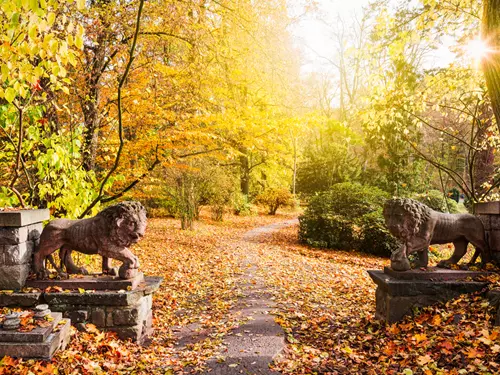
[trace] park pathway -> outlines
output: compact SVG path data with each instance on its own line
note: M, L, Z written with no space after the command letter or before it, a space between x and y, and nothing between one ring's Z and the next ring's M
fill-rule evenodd
M245 234L240 241L234 243L235 250L242 258L243 273L240 279L240 288L242 293L236 305L230 313L239 315L243 323L224 338L224 348L220 351L225 360L221 362L213 359L208 362L208 369L204 374L220 375L233 374L259 375L264 374L277 374L269 369L270 362L284 349L285 343L283 330L275 321L271 311L275 308L275 304L271 297L271 293L267 290L263 279L258 274L258 253L256 244L262 236L277 230L297 223L296 219L253 229Z

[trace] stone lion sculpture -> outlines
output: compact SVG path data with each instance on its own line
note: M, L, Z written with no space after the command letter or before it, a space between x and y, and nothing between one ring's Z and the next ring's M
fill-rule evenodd
M407 256L412 253L418 252L419 258L419 266L425 268L428 264L428 247L432 244L439 244L454 243L454 252L450 258L439 262L438 267L445 267L453 264L457 264L466 253L468 244L471 243L475 246L476 250L471 262L473 263L480 253L483 265L489 261L488 245L485 239L485 232L481 220L472 214L456 214L440 213L417 201L406 198L396 198L388 200L385 204L383 213L388 231L400 241L401 245L391 256L391 268L397 271L405 271L411 269Z
M138 242L144 235L147 223L146 211L141 203L133 201L124 201L106 208L94 217L80 220L58 219L49 222L42 231L39 244L34 254L33 269L39 279L47 277L47 271L44 264L47 257L53 264L52 253L60 248L61 268L65 267L67 273L87 273L86 269L77 267L71 259L71 251L75 250L87 254L98 254L103 257L102 266L103 273L118 274L122 280L135 277L139 264L138 258L127 248ZM117 271L111 268L111 258L124 262Z

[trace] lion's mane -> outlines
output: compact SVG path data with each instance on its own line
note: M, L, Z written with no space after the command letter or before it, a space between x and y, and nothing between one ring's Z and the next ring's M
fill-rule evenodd
M131 233L127 228L121 229L118 224L120 219L127 219L136 223L137 226L145 225L147 220L146 215L146 211L140 202L133 201L124 201L106 208L97 214L95 218L100 218L104 224L106 228L105 230L109 233L109 241L121 246L130 246L127 235Z
M400 233L394 233L394 228L389 228L394 236L405 239L411 237L419 232L422 225L430 219L432 210L424 204L409 198L394 198L386 201L383 212L386 222L390 223L394 220L402 220L404 223L403 227L398 229ZM403 217L394 217L396 213L400 213L401 211L403 213Z

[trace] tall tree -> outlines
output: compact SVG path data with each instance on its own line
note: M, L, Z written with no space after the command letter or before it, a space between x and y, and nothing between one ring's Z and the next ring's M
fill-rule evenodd
M483 59L483 67L489 94L498 129L500 130L500 55L498 52L500 49L500 0L484 0L482 23L482 38L490 45L493 52Z

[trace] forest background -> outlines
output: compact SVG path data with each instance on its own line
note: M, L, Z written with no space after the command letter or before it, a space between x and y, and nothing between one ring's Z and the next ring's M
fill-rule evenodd
M462 193L466 208L476 201L498 199L500 180L498 151L499 133L483 69L496 56L492 45L498 41L498 34L491 41L485 33L483 9L495 8L495 1L484 2L472 0L373 1L356 14L324 20L331 37L321 57L326 68L316 72L304 69L305 55L290 33L303 16L322 18L322 3L253 0L191 1L19 0L0 2L1 31L0 58L0 207L48 207L53 215L75 218L97 212L102 206L122 197L141 200L153 215L180 216L183 229L191 228L201 206L210 206L215 218L222 219L225 210L250 215L253 202L268 203L271 213L278 204L293 204L298 197L304 201L341 183L362 186L361 195L380 190L389 195L435 197L450 211L448 196L458 199ZM451 63L430 62L429 58L446 40L456 56ZM482 19L484 41L480 41Z

